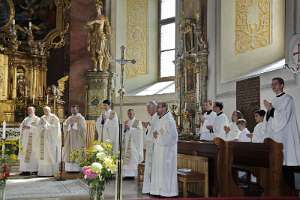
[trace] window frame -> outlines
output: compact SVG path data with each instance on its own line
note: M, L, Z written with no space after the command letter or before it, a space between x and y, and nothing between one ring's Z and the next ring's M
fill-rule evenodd
M176 0L175 3L175 16L170 18L162 19L161 21L161 12L162 8L161 7L162 3L161 0L159 0L158 7L158 75L159 81L174 81L176 75L172 76L165 77L161 77L161 53L164 52L168 51L175 50L175 54L176 52L176 47L175 45L174 49L161 50L161 27L164 25L166 25L174 23L175 25L175 38L176 36ZM176 65L175 67L175 72L176 70Z

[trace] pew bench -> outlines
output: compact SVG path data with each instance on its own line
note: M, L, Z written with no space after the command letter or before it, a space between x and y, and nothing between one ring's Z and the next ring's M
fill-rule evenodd
M205 174L201 173L193 172L184 173L182 172L178 172L178 184L180 184L182 185L182 189L183 197L188 197L188 185L191 184L196 184L199 186L197 187L201 187L202 190L204 190L205 180ZM203 193L205 193L204 191Z

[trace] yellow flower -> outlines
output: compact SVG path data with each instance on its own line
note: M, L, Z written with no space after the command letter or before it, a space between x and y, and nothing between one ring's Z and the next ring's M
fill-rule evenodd
M106 157L105 159L104 157L104 165L113 172L116 171L116 166L112 159L110 157Z
M15 154L11 154L10 157L10 159L14 161L17 160L17 156Z

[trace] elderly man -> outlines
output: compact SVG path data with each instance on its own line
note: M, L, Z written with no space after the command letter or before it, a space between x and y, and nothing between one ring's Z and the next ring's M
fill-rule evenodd
M159 117L159 121L155 131L153 132L154 142L153 160L152 165L151 184L150 195L157 195L167 197L178 196L177 167L177 147L178 135L176 127L176 123L172 115L168 110L168 105L165 103L159 103L157 111Z
M135 113L133 109L129 109L127 113L129 119L124 123L124 132L123 130L124 138L124 167L123 165L124 173L124 177L135 177L137 174L137 168L139 163L143 161L143 129L141 121L136 119L135 117Z
M156 128L158 124L159 118L157 114L157 103L154 101L150 101L147 105L147 111L150 117L150 118L149 122L143 122L143 126L146 130L144 136L144 145L146 150L145 157L145 167L144 174L143 187L142 192L145 193L150 193L151 181L152 161L154 145L154 141L153 132L158 128Z
M19 152L20 168L21 175L30 175L30 173L34 173L34 174L38 171L38 167L39 143L39 123L40 119L35 114L35 108L33 107L29 107L28 106L27 111L28 116L24 119L20 126L20 147L21 147Z
M39 159L38 176L53 176L58 172L58 168L60 160L61 144L61 128L59 119L55 114L51 113L51 108L47 106L43 108L44 114L41 118L40 123L41 132L40 133L40 154Z
M63 160L65 163L65 171L70 172L79 172L81 169L78 164L71 160L70 156L73 151L76 150L84 149L85 148L86 140L86 123L85 119L79 112L79 106L75 105L71 107L71 111L72 115L67 118L63 125L64 137Z

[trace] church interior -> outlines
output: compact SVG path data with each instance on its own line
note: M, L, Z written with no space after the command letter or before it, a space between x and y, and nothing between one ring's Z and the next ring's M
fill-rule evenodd
M0 132L2 151L0 157L0 199L17 200L117 199L153 199L163 197L206 199L215 198L254 198L297 199L300 195L300 29L300 0L0 0ZM242 142L237 137L232 140L216 137L215 121L208 124L210 112L225 116L227 121L220 129L225 135L232 130L230 123L235 123L240 135L247 128L246 141ZM94 171L97 167L94 162L77 170L71 164L76 161L87 162L90 151L98 141L102 145L108 157L94 154L102 165L100 171ZM28 163L35 163L33 154L37 155L37 162L56 159L56 169L51 175L40 175L39 168L30 171ZM263 112L264 131L272 126L270 133L259 142L254 142L253 135L258 122L254 116ZM152 192L153 172L165 178L161 181L170 186L170 192ZM164 180L174 176L165 175L163 166L175 167L175 182ZM135 159L133 175L128 178L123 176L130 164ZM106 169L103 181L100 174L93 182L86 173L103 173ZM151 191L144 193L146 176L150 176ZM34 112L39 123L31 122L28 126L26 120ZM149 109L157 106L157 119L153 119ZM204 139L201 134L205 128L209 136L215 135L212 139ZM148 148L147 138L151 132L152 147ZM275 84L282 86L281 92L275 93ZM165 158L174 156L170 163L164 162ZM153 129L155 120L161 128ZM165 142L155 142L158 138L165 138ZM234 122L233 116L242 115ZM271 136L277 132L283 136ZM47 123L47 116L53 117Z

